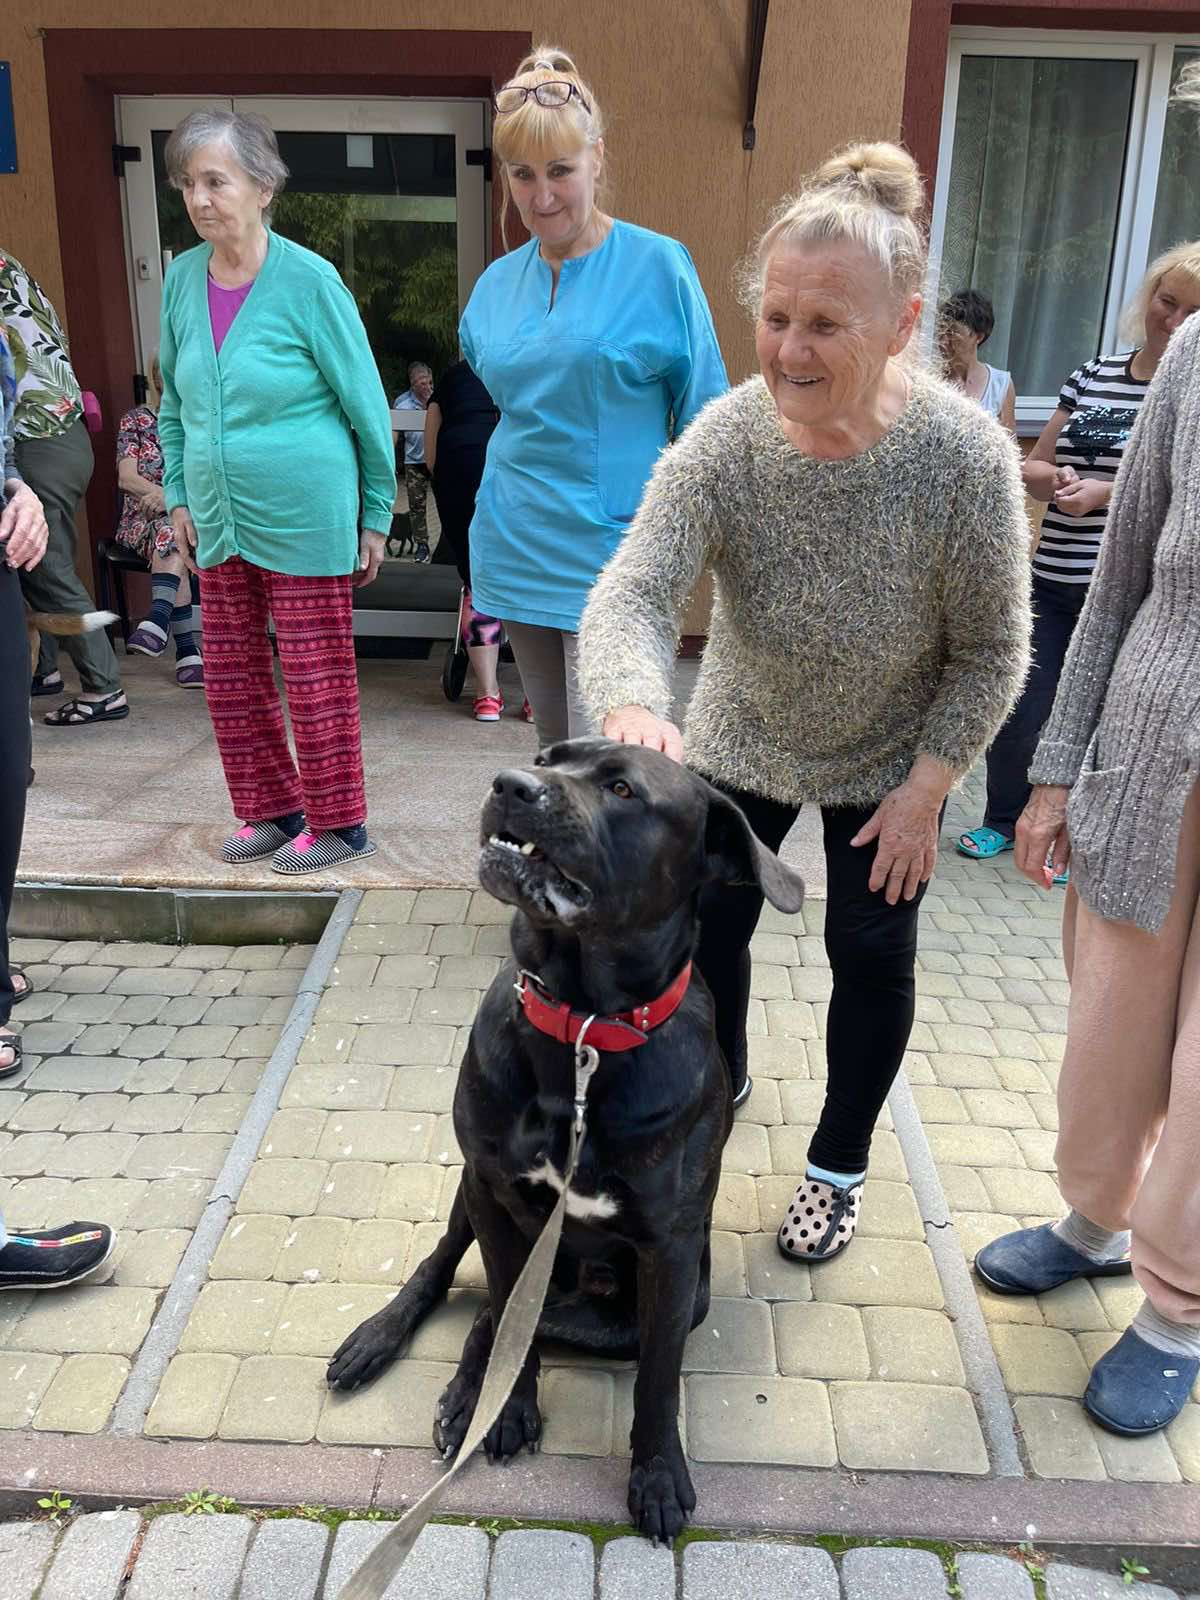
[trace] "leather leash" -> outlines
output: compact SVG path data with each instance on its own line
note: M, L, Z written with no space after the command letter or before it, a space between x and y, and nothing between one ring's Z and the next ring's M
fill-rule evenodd
M514 1286L496 1330L490 1359L470 1426L452 1465L424 1495L415 1502L342 1588L337 1600L381 1600L460 1469L467 1463L501 1413L522 1370L537 1331L563 1227L569 1191L586 1137L586 1100L589 1085L599 1063L598 1051L585 1041L591 1017L585 1021L575 1041L575 1117L569 1132L568 1152L562 1191Z

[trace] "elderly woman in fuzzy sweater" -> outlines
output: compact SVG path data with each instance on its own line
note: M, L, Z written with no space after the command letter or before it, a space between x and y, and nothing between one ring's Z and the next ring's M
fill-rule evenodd
M925 199L913 160L895 145L854 146L827 161L768 228L754 256L752 295L761 375L712 401L659 462L630 532L594 587L580 630L581 682L589 710L608 737L659 749L690 764L739 802L762 841L778 848L805 802L821 806L828 871L825 941L834 977L827 1024L828 1088L804 1175L778 1235L784 1256L809 1263L830 1259L850 1243L858 1220L873 1128L905 1052L914 1015L918 907L936 861L940 817L948 792L986 747L1019 691L1029 658L1028 530L1015 445L979 407L901 357L919 316L926 258L918 217ZM749 944L762 907L761 893L742 885L708 890L696 963L714 997L716 1030L730 1067L735 1104L748 1096L746 1021L750 988ZM714 571L717 601L684 742L668 716L679 612L706 566Z

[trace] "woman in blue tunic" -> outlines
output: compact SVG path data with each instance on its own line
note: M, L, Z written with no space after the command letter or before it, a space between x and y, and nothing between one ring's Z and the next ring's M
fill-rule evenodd
M531 240L493 263L479 279L461 320L462 353L496 401L502 417L491 442L470 533L475 606L504 620L543 744L592 731L576 689L575 638L589 589L631 522L658 454L728 382L708 306L689 253L679 242L607 215L596 203L604 156L602 118L594 95L564 51L543 45L526 58L496 97L493 143L503 189L504 216L513 203Z

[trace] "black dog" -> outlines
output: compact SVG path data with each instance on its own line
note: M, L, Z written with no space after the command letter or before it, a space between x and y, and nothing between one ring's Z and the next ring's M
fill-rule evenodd
M757 840L739 809L702 779L658 753L596 738L558 744L539 754L532 770L500 773L483 811L480 879L490 893L514 906L512 954L483 999L460 1073L453 1112L465 1166L445 1236L395 1299L348 1337L329 1364L329 1383L350 1390L383 1371L446 1292L472 1239L479 1239L490 1294L467 1339L458 1370L436 1408L434 1444L450 1457L464 1437L478 1397L498 1315L561 1189L575 1092L575 1050L569 1043L542 1030L556 1001L576 1014L573 1028L594 1015L608 1037L588 1097L586 1146L573 1184L553 1281L537 1334L620 1358L637 1357L629 1506L634 1525L650 1537L674 1541L696 1503L677 1427L682 1352L689 1332L708 1314L711 1214L733 1110L728 1070L714 1038L711 996L699 974L685 976L697 938L699 894L708 881L757 882L773 905L792 913L803 901L802 881ZM535 1346L484 1449L495 1460L536 1445L540 1433ZM518 992L522 974L537 974L529 996L553 997L535 1027Z

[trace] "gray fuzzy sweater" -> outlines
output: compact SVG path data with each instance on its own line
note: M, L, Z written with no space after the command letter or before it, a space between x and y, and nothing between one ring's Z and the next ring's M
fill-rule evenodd
M707 649L687 718L685 754L689 764L712 779L783 802L870 807L906 778L917 753L929 753L961 776L974 762L1006 716L1027 670L1029 626L1029 532L1015 446L981 407L919 371L906 409L874 448L849 460L827 461L805 456L787 440L764 382L756 377L712 401L658 462L631 528L593 588L580 629L581 688L596 722L625 703L669 715L679 614L706 566L714 572L716 596Z
M1129 440L1115 484L1096 572L1069 650L1056 700L1029 773L1034 783L1072 785L1068 809L1072 882L1088 907L1107 919L1131 922L1152 933L1161 929L1172 899L1182 811L1200 772L1200 318L1197 314L1182 325L1168 347Z

